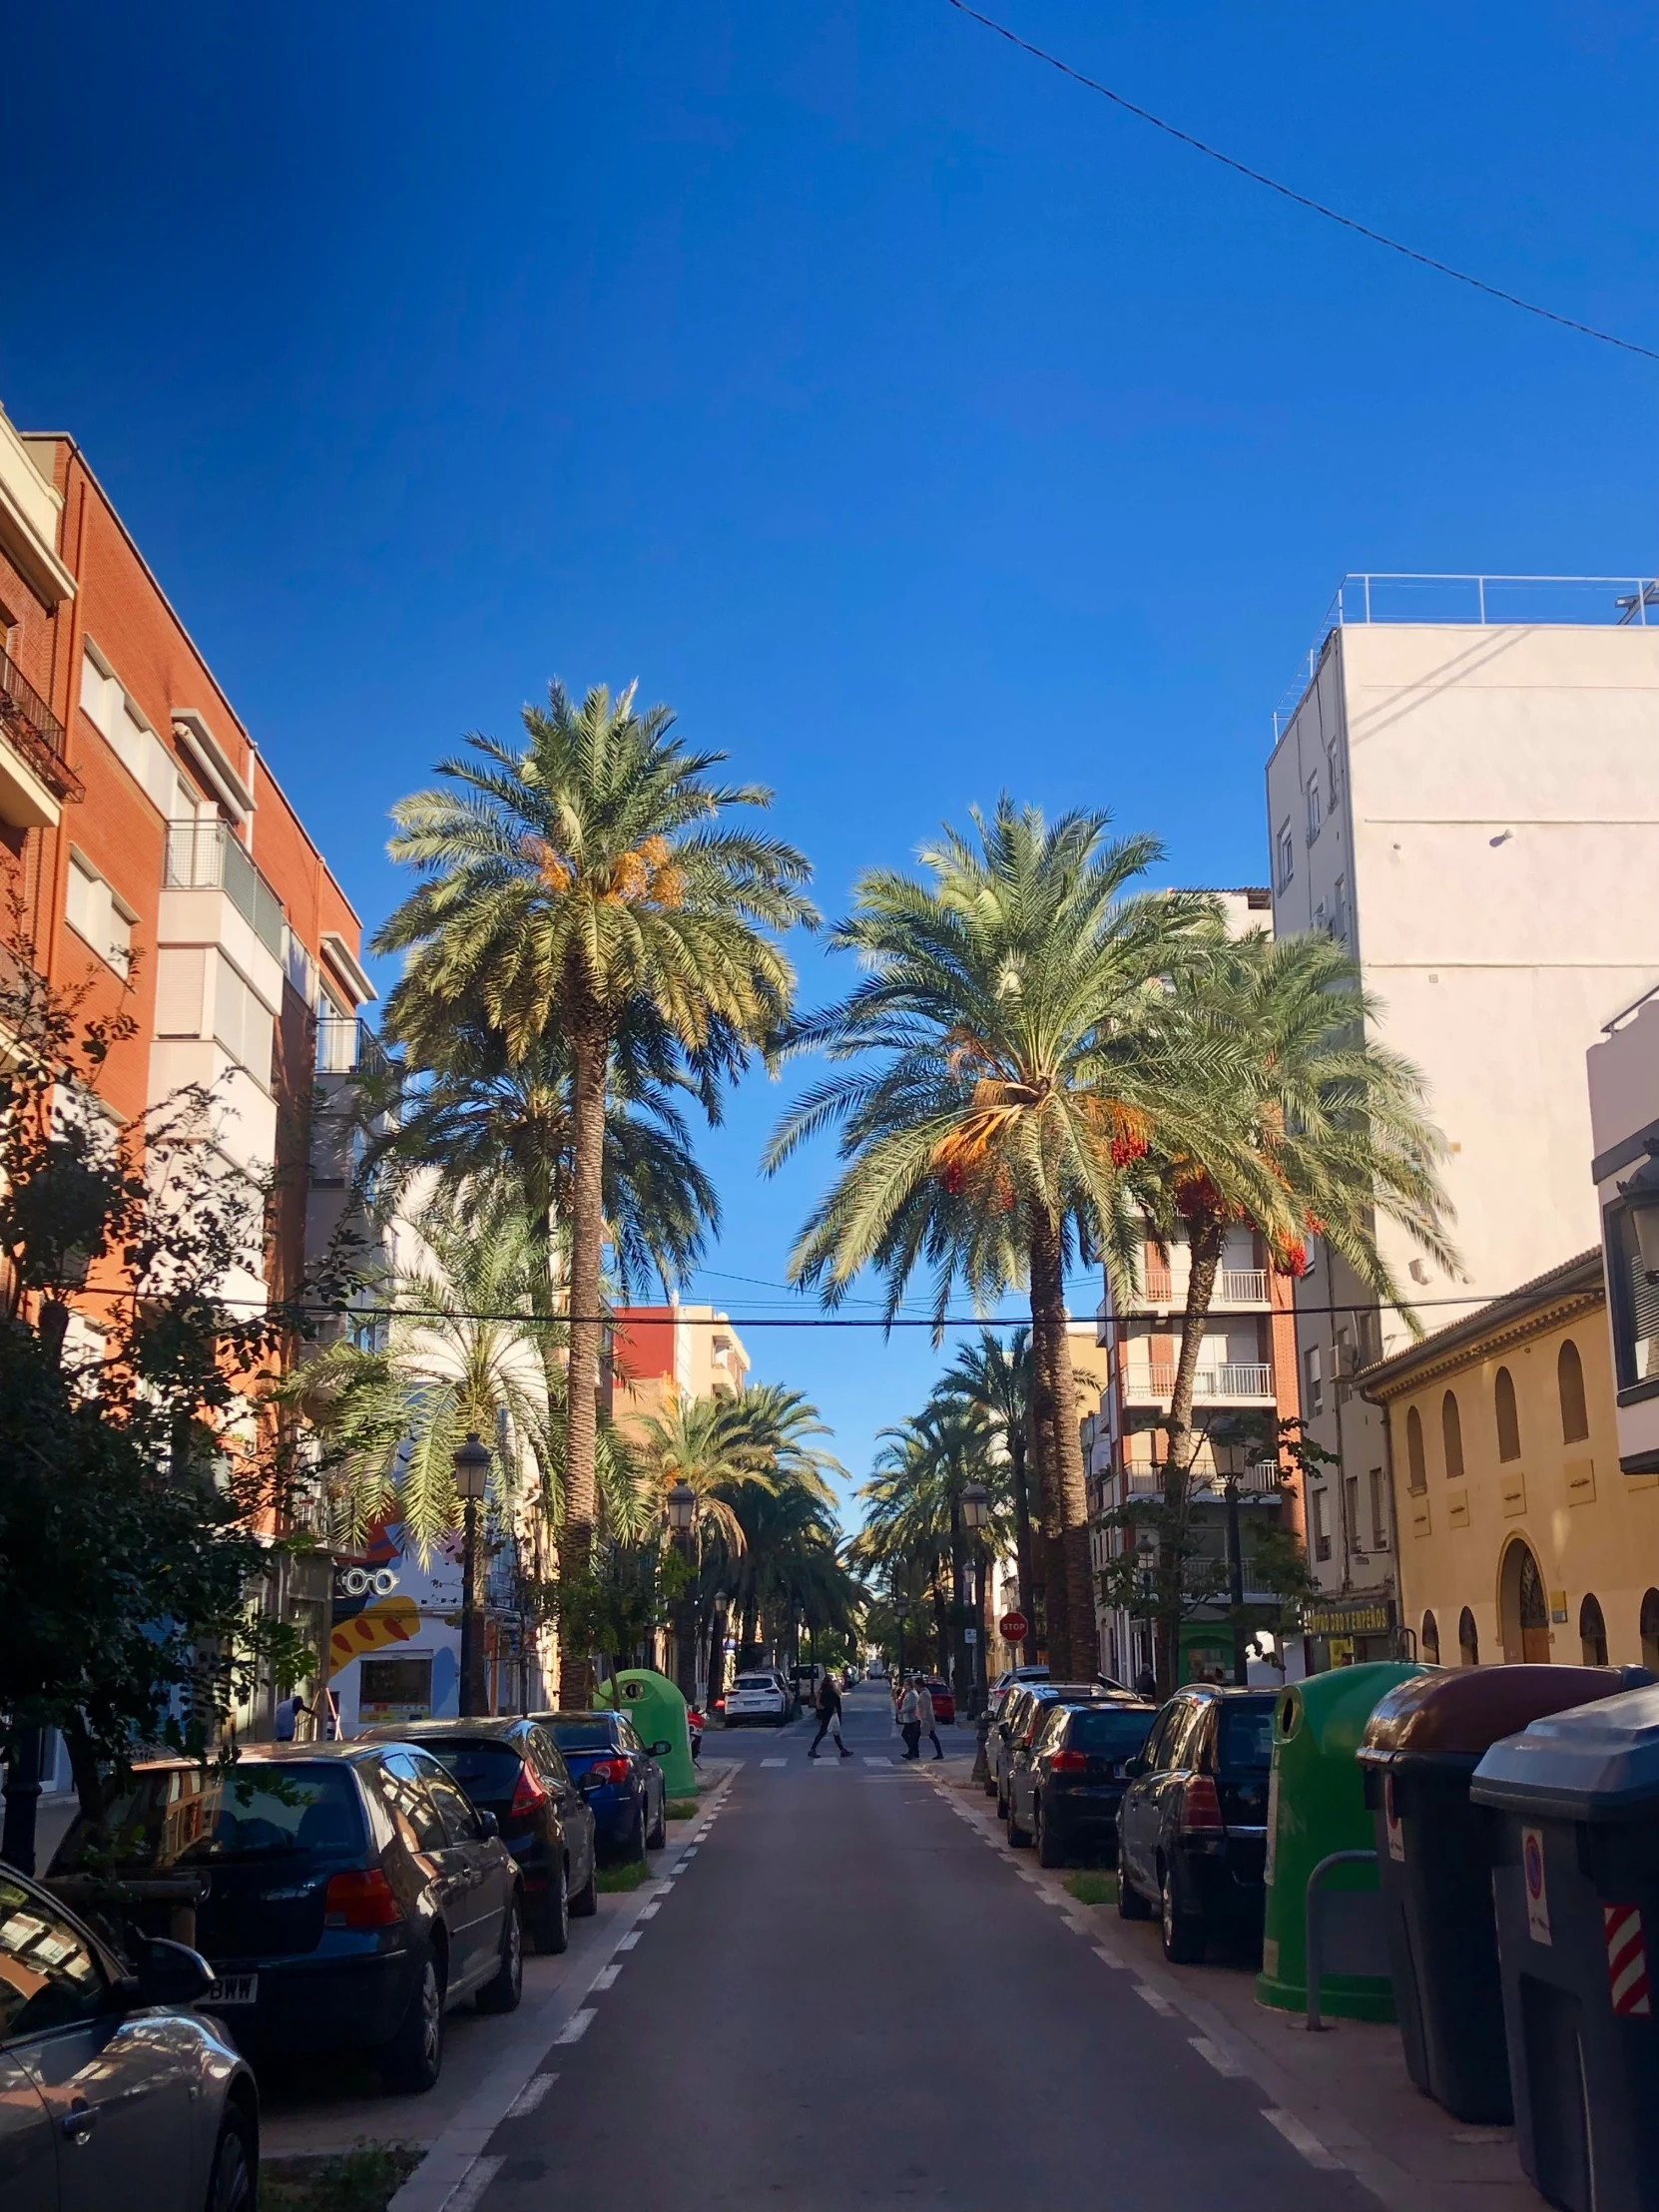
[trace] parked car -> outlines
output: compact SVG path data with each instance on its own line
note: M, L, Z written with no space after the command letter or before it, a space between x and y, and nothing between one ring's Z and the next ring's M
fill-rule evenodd
M502 1840L519 1868L529 1935L538 1952L561 1953L567 1948L570 1916L585 1917L598 1913L596 1818L549 1732L526 1718L421 1721L369 1730L365 1740L413 1741L438 1761L475 1806L494 1814Z
M1003 1671L997 1679L993 1692L1003 1692L1018 1683L1045 1682L1051 1677L1048 1665L1018 1665Z
M939 1677L927 1677L924 1684L932 1700L935 1724L953 1724L956 1716L954 1696L948 1684Z
M776 1675L769 1672L753 1671L737 1675L726 1694L725 1721L728 1728L763 1723L781 1727L791 1718L792 1698Z
M57 1898L7 1865L0 1865L0 2198L8 2212L172 2212L180 2206L218 2212L253 2212L258 2188L260 2107L254 2074L218 2022L191 2009L212 1983L214 1969L199 1953L171 1939L139 1940L126 1952L116 1950Z
M340 2050L372 2055L392 2087L423 2092L440 2076L445 2012L471 1996L482 2010L509 2011L519 2003L522 1972L522 1884L493 1814L476 1809L431 1753L411 1743L351 1743L263 1748L222 1769L175 1761L144 1763L110 1806L102 1831L77 1818L53 1859L46 1886L72 1907L97 1915L125 1942L167 1932L175 1914L194 1915L195 1942L212 1962L215 1979L200 2005L223 2019L256 2063Z
M985 1793L995 1797L997 1814L1005 1819L1009 1810L1008 1785L1016 1753L1026 1750L1043 1706L1060 1699L1083 1703L1106 1694L1095 1683L1056 1684L1046 1681L1012 1685L987 1732L987 1764L990 1771Z
M670 1754L672 1746L664 1740L646 1748L628 1715L606 1709L587 1711L558 1711L534 1717L552 1736L593 1813L600 1850L631 1864L666 1844L666 1784L659 1758Z
M1154 1705L1118 1699L1073 1703L1063 1699L1043 1705L1027 1758L1015 1763L1010 1783L1006 1831L1011 1846L1035 1842L1039 1864L1047 1868L1064 1867L1074 1855L1089 1851L1116 1857L1118 1810L1125 1786L1126 1766L1144 1747L1158 1711Z
M1216 1936L1261 1940L1275 1691L1192 1684L1164 1704L1146 1748L1131 1764L1119 1814L1119 1913L1126 1919L1144 1919L1160 1912L1165 1952L1175 1962L1195 1962Z

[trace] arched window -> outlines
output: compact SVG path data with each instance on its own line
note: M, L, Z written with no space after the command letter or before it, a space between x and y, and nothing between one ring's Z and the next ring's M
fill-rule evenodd
M1414 1493L1422 1492L1427 1487L1421 1418L1416 1406L1408 1408L1405 1427L1408 1489Z
M1494 1379L1494 1406L1499 1460L1505 1462L1517 1460L1521 1454L1517 1409L1513 1382L1507 1368L1499 1368Z
M1581 1357L1573 1341L1569 1339L1563 1342L1558 1355L1557 1372L1563 1443L1571 1443L1587 1439L1590 1433Z
M1593 1594L1588 1594L1582 1601L1579 1618L1579 1632L1584 1665L1604 1666L1608 1664L1607 1638L1604 1618L1598 1601Z
M1505 1663L1547 1663L1551 1657L1548 1606L1543 1580L1535 1555L1524 1539L1511 1539L1504 1553L1500 1574L1499 1622Z
M1639 1629L1644 1666L1659 1675L1659 1590L1651 1587L1644 1594L1641 1605Z
M1464 1478L1462 1443L1458 1402L1453 1391L1448 1389L1442 1399L1441 1420L1446 1479L1458 1483Z
M1437 1624L1433 1611L1425 1611L1422 1620L1419 1640L1420 1656L1425 1663L1438 1665L1440 1656Z
M1471 1610L1465 1606L1460 1613L1458 1633L1461 1665L1474 1666L1478 1664L1478 1641L1475 1621Z

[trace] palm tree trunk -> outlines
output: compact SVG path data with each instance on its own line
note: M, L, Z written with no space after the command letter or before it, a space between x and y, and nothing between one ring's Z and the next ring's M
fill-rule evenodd
M965 1538L961 1522L959 1494L953 1486L950 1498L951 1589L953 1630L950 1681L957 1703L966 1703L971 1680L969 1647L966 1640L968 1621Z
M1050 1586L1050 1666L1059 1651L1066 1678L1088 1681L1098 1666L1086 1485L1078 1429L1075 1381L1070 1358L1064 1290L1063 1250L1058 1224L1039 1218L1032 1236L1030 1291L1038 1441L1046 1462L1044 1469L1059 1539L1057 1564L1065 1598L1065 1636L1062 1644L1054 1636L1052 1621L1054 1589Z
M1168 1697L1176 1687L1179 1672L1183 1573L1190 1508L1190 1474L1204 1432L1193 1424L1192 1412L1198 1366L1225 1238L1225 1225L1218 1219L1206 1218L1189 1229L1190 1269L1181 1340L1166 1427L1168 1446L1163 1493L1163 1519L1157 1575L1156 1655L1159 1696Z
M1007 1435L1015 1526L1016 1564L1020 1604L1025 1612L1029 1628L1021 1650L1024 1664L1037 1664L1037 1628L1033 1571L1031 1518L1026 1476L1026 1435L1022 1424L1012 1424Z
M603 1159L608 1041L596 1019L571 1031L574 1068L572 1124L573 1165L569 1284L569 1329L564 1520L560 1535L560 1578L567 1583L581 1580L590 1572L597 1505L596 1459L597 1395L603 1335L600 1313L603 1230ZM580 1710L592 1700L592 1672L589 1654L561 1647L560 1703Z

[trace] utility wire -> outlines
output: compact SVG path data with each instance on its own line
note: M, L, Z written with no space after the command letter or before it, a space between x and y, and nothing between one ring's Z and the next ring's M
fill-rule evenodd
M1546 321L1651 360L1659 360L1658 350L1598 328L1527 299L1410 247L1287 185L1211 145L1133 101L967 4L967 0L946 0L949 6L1035 59L1200 154L1301 207L1418 265Z

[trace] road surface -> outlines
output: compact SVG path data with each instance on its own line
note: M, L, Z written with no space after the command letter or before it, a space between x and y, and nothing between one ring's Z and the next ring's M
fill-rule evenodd
M1376 2212L1376 2202L1349 2173L1315 2169L1264 2116L1265 2093L1247 2078L1223 2078L1192 2045L1190 2020L1156 2011L1016 1872L901 1755L884 1686L864 1685L846 1699L847 1760L806 1761L810 1726L710 1736L709 1752L743 1762L714 1823L560 2046L549 2052L520 2112L495 2128L465 2201L487 2212L543 2212L556 2205L666 2212L939 2206L967 2212L1074 2212L1102 2206L1142 2212Z

